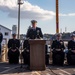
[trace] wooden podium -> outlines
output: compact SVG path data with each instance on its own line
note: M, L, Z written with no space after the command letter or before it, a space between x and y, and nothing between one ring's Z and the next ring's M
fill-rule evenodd
M29 40L30 48L30 70L45 70L45 45L46 41L44 40Z

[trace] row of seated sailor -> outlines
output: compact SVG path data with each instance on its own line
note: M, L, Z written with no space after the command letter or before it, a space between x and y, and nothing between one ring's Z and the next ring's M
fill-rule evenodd
M56 35L56 40L53 41L51 46L52 52L52 62L53 60L52 64L55 65L63 65L64 63L65 53L67 54L67 62L69 65L73 65L74 64L75 66L75 40L74 42L75 38L75 34L74 33L71 37L73 38L68 42L68 50L65 52L64 51L65 48L64 43L61 39L61 35L59 34ZM13 64L12 63L18 64L19 62L19 58L20 54L19 49L20 45L20 41L17 39L16 38L16 34L11 35L13 36L13 39L10 39L8 43L9 52L8 50L9 63ZM23 47L24 51L22 53L23 59L24 61L23 60L24 64L29 65L30 65L30 46L28 40L25 40L23 44ZM45 58L47 66L49 63L49 55L47 53L47 45L44 47L46 48L45 51L45 57L47 58Z
M69 65L71 64L75 64L75 58L74 60L75 50L75 43L74 38L75 40L75 34L74 34L71 36L72 38L73 39L68 42L68 53L67 51L65 52L64 51L65 47L64 48L64 43L61 39L60 41L60 34L57 34L56 36L56 40L53 41L51 47L52 51L52 55L53 65L55 64L59 65L63 65L64 64L64 60L65 54L66 52L67 56L67 61ZM9 63L14 63L12 62L16 63L19 63L19 59L20 51L19 53L20 42L17 38L16 40L16 34L13 34L13 39L10 39L8 43L9 52L8 50ZM29 66L30 62L30 46L28 40L25 40L23 44L23 46L24 52L23 50L22 55L24 60L24 64L28 64ZM46 49L45 54L46 60L46 64L49 64L49 55L47 55L47 44L45 47Z

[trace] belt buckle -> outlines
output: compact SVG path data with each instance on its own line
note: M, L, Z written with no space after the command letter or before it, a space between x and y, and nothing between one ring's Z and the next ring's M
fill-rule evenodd
M61 49L56 49L56 51L61 51Z
M10 49L14 52L18 49Z

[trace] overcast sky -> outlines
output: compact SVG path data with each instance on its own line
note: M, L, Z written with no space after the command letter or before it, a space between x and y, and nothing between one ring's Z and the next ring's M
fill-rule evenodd
M37 20L38 21L37 26L42 28L42 32L45 33L55 33L56 29L55 30L56 25L55 20L55 0L24 0L24 4L22 5L21 6L21 33L26 34L27 29L29 25L31 25L30 21L33 19ZM59 16L60 16L59 20L60 30L62 29L62 33L63 32L65 31L65 27L67 28L67 32L71 32L75 30L75 0L59 0ZM17 15L18 9L17 0L0 0L0 24L2 24L2 25L7 27L11 29L12 29L12 25L17 25L18 20L17 19L18 15L17 17L18 13Z

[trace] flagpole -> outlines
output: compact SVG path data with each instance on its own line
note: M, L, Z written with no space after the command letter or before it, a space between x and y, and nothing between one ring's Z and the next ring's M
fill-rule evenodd
M20 7L23 3L22 0L18 0L18 39L20 39Z
M59 33L59 0L56 0L56 33Z

